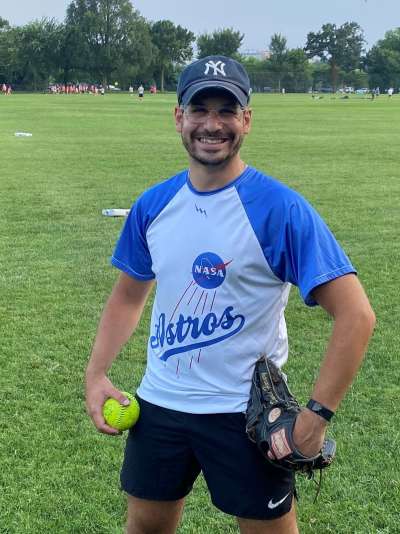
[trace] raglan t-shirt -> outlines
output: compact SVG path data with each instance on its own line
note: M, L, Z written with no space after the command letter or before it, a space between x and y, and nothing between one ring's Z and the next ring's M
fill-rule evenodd
M311 293L315 287L355 270L324 221L303 197L283 184L248 166L239 177L221 189L210 192L195 191L186 170L148 190L140 196L131 209L112 257L112 264L137 280L157 280L147 351L147 368L137 392L141 398L159 406L190 413L245 412L255 363L264 352L280 367L288 358L288 342L284 313L291 285L297 285L306 305L316 305Z

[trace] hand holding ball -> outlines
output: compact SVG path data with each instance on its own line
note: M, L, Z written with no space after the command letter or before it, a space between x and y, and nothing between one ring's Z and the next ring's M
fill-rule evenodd
M123 392L124 396L129 399L130 403L127 407L121 404L116 400L112 398L107 399L103 406L103 417L108 425L120 431L126 430L132 427L136 422L139 416L140 408L136 399L129 393Z

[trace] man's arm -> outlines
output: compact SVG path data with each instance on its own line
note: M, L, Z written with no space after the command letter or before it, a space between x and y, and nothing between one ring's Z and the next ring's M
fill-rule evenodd
M109 434L119 434L116 430L105 424L102 412L102 406L107 398L112 397L122 403L130 403L113 385L107 377L108 370L124 344L128 341L139 321L145 304L154 281L138 281L122 272L104 308L99 324L91 355L86 371L86 405L88 413L99 431Z
M315 299L334 319L333 329L320 370L318 378L313 389L312 398L334 412L344 397L360 366L375 325L375 316L367 297L357 277L353 274L349 274L317 287L313 293ZM294 433L294 439L299 449L305 454L310 456L316 453L320 448L324 438L326 423L320 416L305 408L301 413L296 422Z

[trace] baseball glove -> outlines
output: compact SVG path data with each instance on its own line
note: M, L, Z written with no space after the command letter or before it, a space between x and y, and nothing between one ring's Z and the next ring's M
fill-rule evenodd
M334 440L326 439L319 453L313 457L305 457L296 447L293 440L293 431L297 415L301 412L301 407L289 389L284 375L269 358L263 356L256 362L246 414L246 431L251 441L255 443L265 458L274 465L285 470L300 472L312 478L315 470L322 470L331 464L335 455L336 445Z

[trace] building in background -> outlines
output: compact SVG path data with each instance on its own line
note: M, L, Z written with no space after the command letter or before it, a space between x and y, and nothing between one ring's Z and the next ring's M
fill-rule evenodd
M246 50L241 51L240 53L243 57L248 58L254 58L259 60L263 60L268 59L271 55L270 51L268 50L244 49Z

